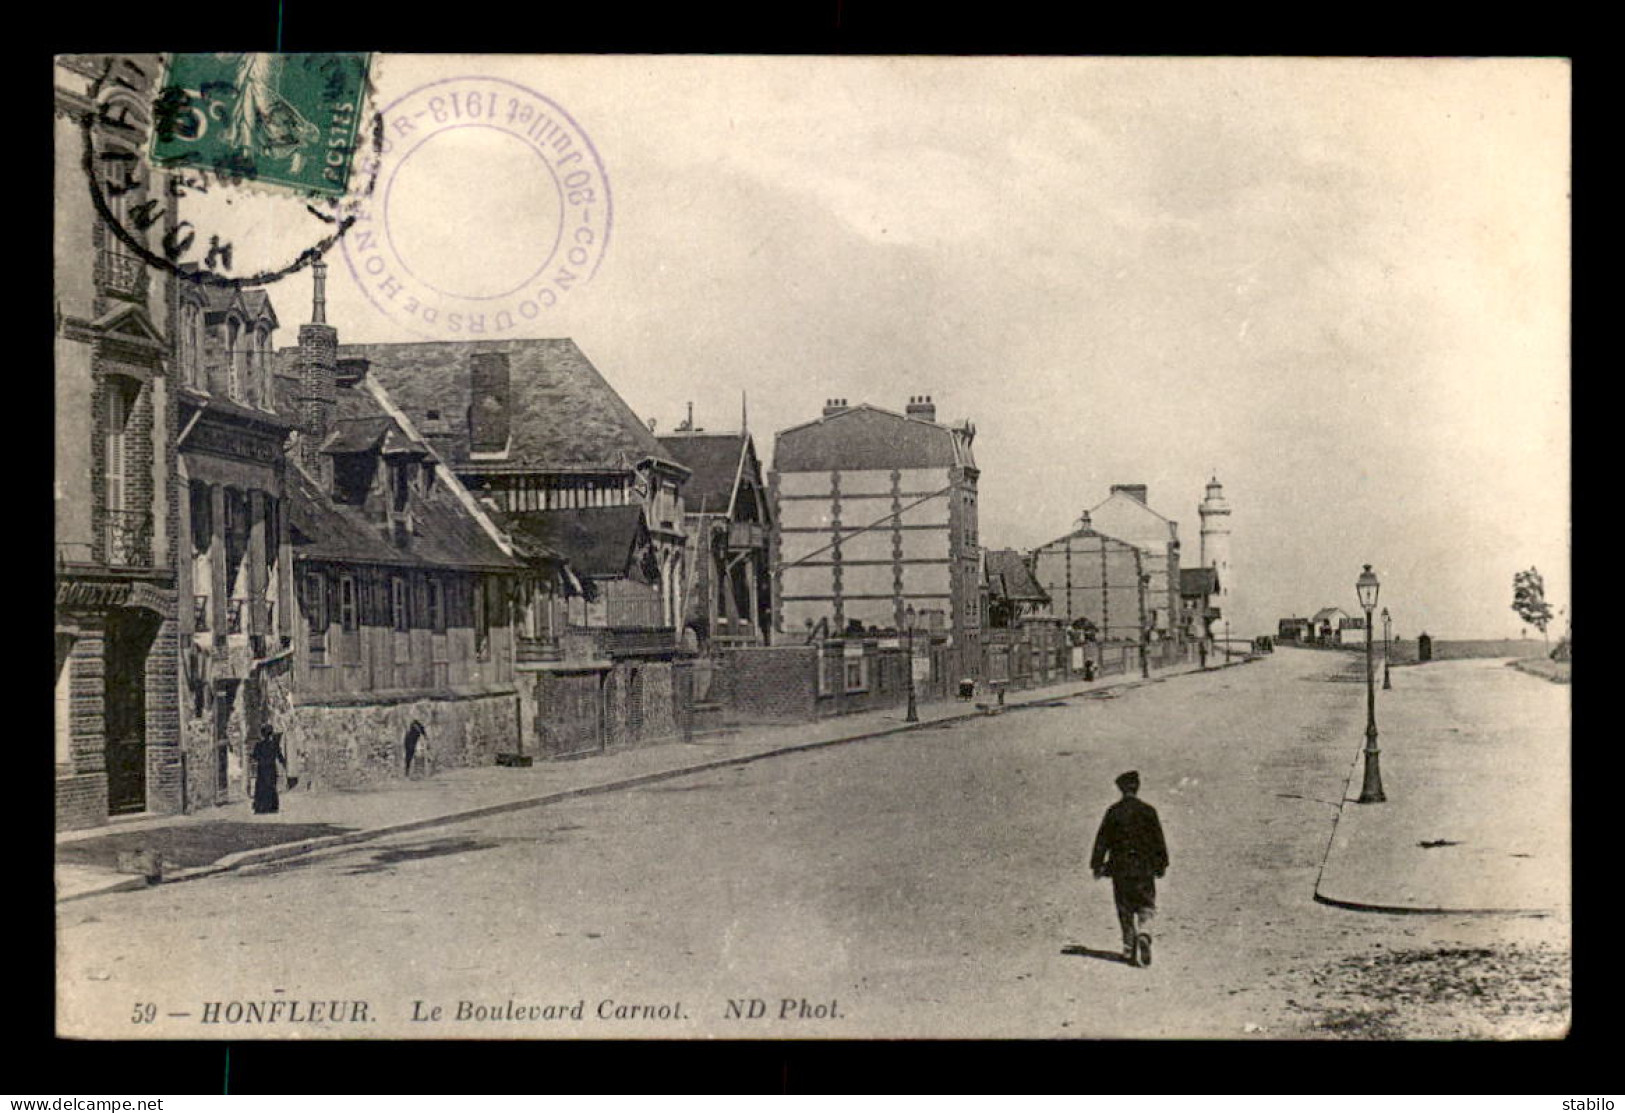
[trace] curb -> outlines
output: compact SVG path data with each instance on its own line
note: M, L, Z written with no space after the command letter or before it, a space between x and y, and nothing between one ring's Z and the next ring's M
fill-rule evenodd
M1342 796L1312 894L1315 903L1359 912L1404 915L1436 915L1507 916L1541 918L1556 915L1556 909L1514 909L1510 908L1466 909L1393 905L1347 900L1325 895L1322 891L1324 873L1336 847L1336 835L1343 818L1344 811L1350 804L1359 805L1350 795L1354 778L1359 768L1364 753L1362 748L1357 752L1345 782Z
M475 807L401 823L236 852L214 862L165 874L156 885L138 877L56 899L58 905L115 892L143 890L163 885L204 879L252 866L338 849L395 835L549 805L573 799L621 790L780 756L933 728L945 723L969 720L1035 705L1089 697L1103 692L1129 690L1171 680L1172 676L1152 677L1006 703L1003 708L963 711L927 721L901 724L856 734L777 747L752 754L733 756L511 801ZM1207 673L1251 663L1252 658L1207 667Z

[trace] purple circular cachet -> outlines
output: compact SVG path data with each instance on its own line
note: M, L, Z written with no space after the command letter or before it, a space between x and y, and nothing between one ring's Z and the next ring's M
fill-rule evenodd
M550 98L503 78L468 76L439 80L413 90L380 111L382 138L371 165L362 168L376 184L340 245L354 279L379 311L418 335L435 339L531 335L550 312L596 274L608 245L612 221L611 189L599 154L575 120Z

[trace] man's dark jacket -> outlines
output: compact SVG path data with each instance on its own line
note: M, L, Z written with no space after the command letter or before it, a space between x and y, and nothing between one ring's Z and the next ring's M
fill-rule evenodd
M1119 879L1151 878L1164 872L1168 865L1168 855L1159 819L1154 808L1134 797L1125 797L1107 809L1096 837L1090 863L1091 870Z

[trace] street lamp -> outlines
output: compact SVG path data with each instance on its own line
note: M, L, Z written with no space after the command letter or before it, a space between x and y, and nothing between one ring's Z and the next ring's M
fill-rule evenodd
M1359 803L1385 802L1380 773L1378 737L1375 715L1372 622L1380 588L1379 578L1368 563L1357 581L1356 587L1361 606L1366 614L1366 677L1368 714L1363 785Z
M905 721L911 723L918 722L917 704L914 675L914 660L916 612L911 604L905 611L905 619L907 630L907 707Z
M1383 690L1391 690L1390 668L1391 652L1391 617L1388 608L1384 607L1382 611L1382 616L1384 624L1384 669Z

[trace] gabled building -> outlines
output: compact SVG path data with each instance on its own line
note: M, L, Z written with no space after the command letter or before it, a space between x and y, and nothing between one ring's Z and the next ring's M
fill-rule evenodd
M1180 631L1185 640L1205 639L1212 636L1212 623L1220 619L1222 614L1214 601L1220 597L1221 585L1218 571L1211 567L1181 568L1179 572L1181 609L1180 614Z
M1302 644L1312 641L1313 626L1310 618L1293 617L1278 619L1277 642Z
M673 459L571 339L343 345L339 360L361 360L435 452L507 533L543 583L562 562L571 568L546 613L554 625L557 649L522 650L518 665L526 739L535 737L544 754L559 756L671 737L683 728L686 679L676 671L684 655L678 637L683 598L685 546L683 488L690 471Z
M1332 606L1318 610L1310 619L1313 641L1318 644L1327 645L1341 645L1352 632L1359 632L1365 630L1365 618L1360 615L1352 615L1338 607Z
M983 633L984 677L990 681L1019 687L1048 682L1067 673L1071 640L1064 632L1064 620L1051 612L1049 596L1034 577L1026 556L1014 550L984 550L983 575L987 622Z
M984 557L984 571L988 603L988 628L993 629L1014 627L1021 618L1049 612L1050 597L1034 577L1025 557L1015 549L986 550Z
M111 815L178 811L184 806L183 763L176 713L178 511L174 475L176 401L167 333L169 288L117 237L92 200L84 169L87 128L101 159L95 164L104 201L116 222L152 247L172 225L173 217L139 234L125 215L152 201L163 212L166 176L143 168L158 56L62 55L54 67L55 172L53 290L54 299L55 799L58 830L105 824Z
M976 430L968 421L951 426L937 422L935 404L925 396L911 398L902 414L867 404L849 406L844 399L827 402L821 418L778 432L770 482L773 498L773 624L776 640L809 640L822 631L834 636L906 629L912 612L915 628L932 631L932 680L978 676L981 670L981 594L977 499L978 470L971 447Z
M768 644L772 627L772 604L769 538L774 527L768 488L753 440L748 432L718 433L684 428L658 439L667 455L692 473L684 489L685 527L688 541L685 630L691 631L699 649Z
M1109 497L1088 511L1094 528L1106 535L1134 546L1141 555L1141 573L1150 577L1146 587L1146 616L1152 640L1179 637L1180 593L1180 546L1177 524L1149 507L1146 485L1118 484L1111 487Z
M513 554L506 538L373 377L366 358L340 357L337 330L325 321L322 266L316 265L313 320L300 328L298 348L283 350L274 387L278 410L296 429L287 475L288 532L297 602L288 667L265 675L266 718L283 734L291 771L314 789L341 787L408 775L416 764L437 767L490 764L519 745L519 698L515 678L517 609L529 568Z
M624 595L650 597L644 628L676 631L683 608L683 489L689 470L670 459L663 447L571 339L344 345L339 357L367 360L375 376L472 493L507 515L567 513L630 506L640 508L651 542L657 573L650 584L627 583Z
M1031 566L1036 580L1051 601L1051 612L1063 619L1065 625L1088 640L1104 643L1139 644L1151 614L1148 561L1143 549L1095 529L1091 511L1081 514L1077 530L1033 550Z

